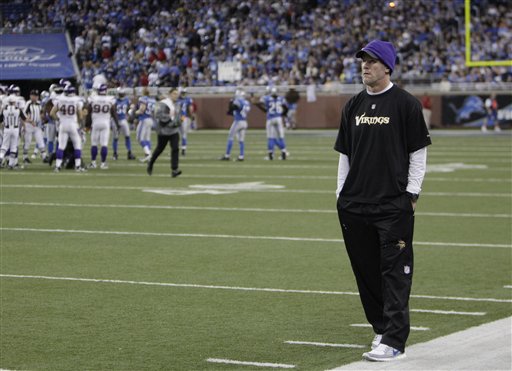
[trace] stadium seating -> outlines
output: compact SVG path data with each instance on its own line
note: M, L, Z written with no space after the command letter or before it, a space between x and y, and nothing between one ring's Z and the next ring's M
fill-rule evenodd
M95 74L102 72L113 86L166 86L180 84L190 86L222 86L230 83L216 79L219 62L242 61L243 85L292 84L309 84L355 83L359 81L359 63L354 57L355 52L372 38L392 39L398 48L400 61L394 79L433 83L448 81L452 83L471 82L512 82L512 66L467 68L465 64L464 27L464 0L396 1L396 7L389 7L386 0L311 0L241 1L237 0L165 1L139 1L135 0L90 2L51 0L46 1L24 0L15 4L17 9L30 9L28 16L20 18L13 8L2 21L2 25L17 32L28 32L38 27L66 27L73 41L84 84L89 87ZM472 45L472 55L479 60L512 60L512 47L507 43L512 33L510 23L512 8L509 0L473 1L474 27L479 36Z

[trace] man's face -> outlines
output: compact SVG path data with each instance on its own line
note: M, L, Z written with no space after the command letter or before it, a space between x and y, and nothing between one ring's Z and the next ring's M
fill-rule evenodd
M171 100L175 102L178 98L180 95L180 94L177 90L173 90L175 91L172 91L170 96Z
M362 61L361 66L363 83L370 87L374 87L379 85L383 83L383 79L387 81L389 75L386 72L388 69L383 63L367 54L362 55Z

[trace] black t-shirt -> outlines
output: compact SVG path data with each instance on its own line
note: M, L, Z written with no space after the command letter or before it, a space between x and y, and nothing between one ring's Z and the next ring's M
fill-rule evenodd
M406 191L408 178L409 154L431 144L430 136L423 117L421 103L413 96L395 85L383 94L369 95L366 90L351 98L343 109L340 126L334 149L348 156L350 165L350 169L340 196L342 200L377 204L403 195Z

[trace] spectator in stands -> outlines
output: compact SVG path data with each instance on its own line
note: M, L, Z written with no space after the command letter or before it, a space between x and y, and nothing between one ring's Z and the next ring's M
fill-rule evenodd
M278 0L272 2L227 0L223 1L198 0L192 8L186 0L167 1L165 7L159 2L141 2L134 0L103 2L77 2L23 0L26 14L4 14L2 26L21 32L37 27L66 26L75 42L75 53L82 69L88 61L103 63L106 58L114 62L113 81L124 82L129 85L147 84L147 72L154 61L169 61L169 75L164 74L163 83L173 86L210 85L226 84L216 80L218 62L238 60L243 62L243 84L281 84L292 77L303 83L313 77L315 84L359 82L358 65L354 59L355 47L375 37L393 40L397 46L400 58L412 64L397 67L396 78L409 79L425 79L436 82L446 78L453 83L469 81L499 83L512 81L512 66L469 68L465 66L464 13L464 1L431 1L411 0L399 2L394 8L386 7L381 0L368 0L364 4L357 0L288 1ZM473 4L472 29L471 55L473 60L512 60L512 47L509 42L512 32L510 23L512 6L509 0L493 0ZM126 60L135 63L134 69L127 65ZM368 32L370 22L372 31Z

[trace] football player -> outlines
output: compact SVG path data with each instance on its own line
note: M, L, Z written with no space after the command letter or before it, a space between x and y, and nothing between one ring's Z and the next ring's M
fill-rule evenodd
M128 160L134 160L135 158L131 151L131 144L130 129L128 121L128 112L131 103L129 98L127 96L124 88L119 87L117 90L117 97L116 101L117 113L119 127L116 125L112 125L113 143L112 142L113 150L113 156L114 160L118 160L118 155L117 151L118 147L119 133L123 134L125 141L125 145L128 152L127 157Z
M152 115L156 101L154 98L149 96L149 92L145 89L142 96L138 99L138 107L135 113L138 119L138 124L136 132L137 139L143 149L145 157L139 161L146 162L150 160L151 156L151 131L154 123Z
M117 128L119 124L116 111L116 101L115 97L107 95L107 84L101 84L98 89L98 94L89 96L89 98L87 110L90 117L92 127L91 136L91 161L89 168L97 168L96 159L98 152L98 144L101 147L100 152L101 162L100 169L109 169L106 161L108 153L108 147L110 132L110 123L112 118Z
M287 115L288 107L285 98L278 95L276 86L270 89L270 94L261 97L259 103L255 103L257 107L266 112L266 126L267 144L268 156L265 158L269 160L274 160L274 146L278 146L281 151L281 159L286 160L288 153L286 149L286 145L284 135L283 117Z
M82 140L79 133L80 125L83 119L83 102L81 98L77 96L75 88L71 85L67 85L64 90L64 94L53 99L53 107L50 114L54 121L58 121L58 147L56 153L56 163L55 172L60 172L64 155L64 151L68 143L68 139L71 140L74 150L75 169L78 173L86 170L81 166L81 158Z
M17 165L17 157L19 136L21 125L21 121L25 120L25 116L20 108L17 107L18 98L14 95L9 95L6 100L7 105L3 107L0 117L0 121L3 125L3 141L0 150L0 166L2 166L5 155L9 150L9 158L8 169L13 170Z
M238 89L240 90L236 90L234 99L230 101L228 113L234 116L234 120L229 130L226 152L220 159L221 160L229 161L235 135L239 143L239 155L237 159L239 161L244 161L244 152L245 148L244 143L245 136L248 125L247 120L247 116L251 106L249 101L245 97L245 91Z
M182 125L180 126L181 142L182 146L181 153L185 157L186 153L188 139L188 133L191 129L191 125L194 118L194 113L193 106L194 108L193 99L187 95L187 88L179 88L180 95L177 104L181 107L182 121Z

